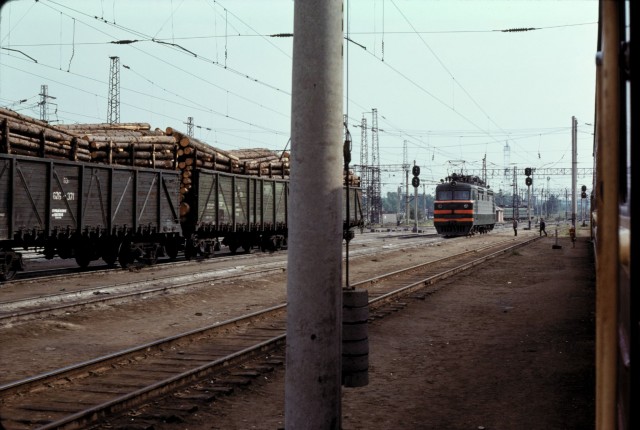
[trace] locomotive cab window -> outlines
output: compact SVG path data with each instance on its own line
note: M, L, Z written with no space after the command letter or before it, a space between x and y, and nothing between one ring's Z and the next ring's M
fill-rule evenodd
M469 200L471 199L470 194L470 190L457 190L455 191L454 192L454 197L453 195L454 200Z
M437 195L437 199L440 200L451 200L452 198L452 191L438 191Z

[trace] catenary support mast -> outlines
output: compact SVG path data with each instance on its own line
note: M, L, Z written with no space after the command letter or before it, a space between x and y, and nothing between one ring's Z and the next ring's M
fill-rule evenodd
M343 37L341 0L296 0L294 4L294 30L292 84L291 171L289 209L288 215L289 235L287 294L288 301L285 394L285 428L290 430L305 429L341 429L341 348L342 298L341 278L342 272L342 206L343 64L342 49Z

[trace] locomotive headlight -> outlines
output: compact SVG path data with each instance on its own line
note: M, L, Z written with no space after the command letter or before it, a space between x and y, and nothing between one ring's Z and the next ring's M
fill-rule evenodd
M441 209L442 209L442 204L438 204L438 208Z
M464 204L463 207L464 208L466 208L464 209L468 208L468 204Z

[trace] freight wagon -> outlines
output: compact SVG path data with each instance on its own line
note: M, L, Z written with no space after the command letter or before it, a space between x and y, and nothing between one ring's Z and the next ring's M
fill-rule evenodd
M241 247L246 252L258 245L263 250L275 250L286 246L288 179L273 179L232 174L201 169L196 169L193 175L193 188L184 196L181 208L183 233L186 239L186 250L187 258L198 254L208 256L220 247L220 244L227 245L233 254Z
M92 261L101 258L112 266L117 260L125 267L137 258L151 263L164 254L175 258L183 242L179 214L179 172L68 161L0 154L0 280L10 279L23 267L21 255L13 249L35 247L41 249L46 258L74 258L79 266L85 267Z
M193 187L184 197L181 205L182 221L182 230L186 240L186 257L198 255L209 256L222 245L227 245L231 253L235 253L240 247L246 252L257 246L263 251L270 251L286 248L288 231L287 227L289 184L288 179L239 175L202 169L196 169L193 176ZM343 207L344 231L363 225L361 202L361 190L357 188L349 188L349 216L347 222L346 207L347 188L345 188Z
M173 259L183 250L186 257L209 256L225 244L233 254L240 248L247 253L254 247L270 251L285 248L287 243L288 179L241 175L198 168L192 171L192 186L186 194L180 194L181 174L179 170L156 169L67 161L33 157L0 154L0 281L11 279L18 270L23 270L22 257L17 248L36 248L47 258L74 258L80 267L87 267L90 262L102 258L109 266L119 262L123 268L137 261L154 264L158 257L166 256ZM343 214L345 231L362 226L361 189L348 188L350 215L346 220L346 187Z

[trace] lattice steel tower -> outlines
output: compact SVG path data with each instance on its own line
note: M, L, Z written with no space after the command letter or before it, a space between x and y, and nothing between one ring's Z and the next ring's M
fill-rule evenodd
M509 166L510 166L510 147L508 141L505 141L505 146L503 150L504 160L504 174L503 181L508 184L511 179L511 174Z
M46 85L41 85L41 93L39 94L41 97L39 104L40 106L40 120L47 122L48 122L47 104L48 92L48 86Z
M371 185L370 178L370 171L368 163L368 144L367 121L364 113L363 115L361 125L361 140L360 163L361 169L360 173L361 179L361 186L363 198L363 211L366 219L366 223L371 223L370 213L371 209L370 200L370 189Z
M193 127L194 126L193 121L193 117L188 117L186 124L187 126L187 135L191 137L193 137L194 136Z
M110 57L111 61L109 85L108 106L108 113L107 122L111 124L120 122L120 64L119 57L115 56Z
M371 203L372 211L371 222L374 224L379 224L382 220L382 207L381 190L380 167L379 151L378 130L377 108L372 108L372 146L371 150L372 154L371 177Z

